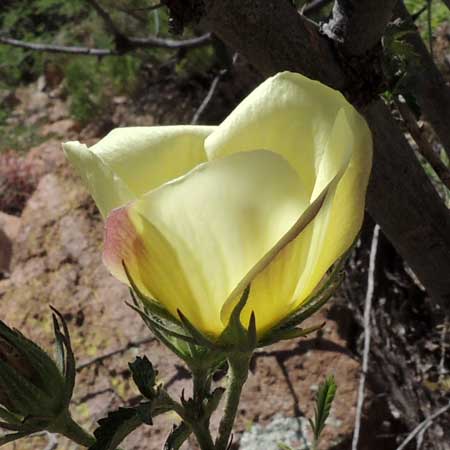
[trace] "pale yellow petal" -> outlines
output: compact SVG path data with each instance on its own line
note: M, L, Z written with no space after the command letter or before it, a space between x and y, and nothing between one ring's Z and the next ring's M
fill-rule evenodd
M77 171L93 198L103 217L106 217L111 210L136 198L125 183L107 166L103 162L97 155L89 150L87 146L78 142L68 142L62 145L66 155Z
M206 157L204 149L204 140L216 127L200 126L178 125L180 126L164 126L119 128L112 130L109 134L90 149L127 184L132 191L137 197L159 186L168 181L183 175L199 164L206 161Z
M350 161L336 187L333 197L328 200L330 204L326 206L326 217L321 218L322 222L318 222L322 230L316 232L317 239L312 243L312 250L308 258L311 262L309 280L307 274L300 280L297 292L297 304L313 291L325 273L338 258L343 255L356 239L363 222L366 191L369 179L372 159L372 140L370 131L364 119L355 110L347 110L345 115L347 125L342 124L337 135L330 141L329 153L335 155L339 152L338 147L342 148L353 141Z
M205 162L204 141L214 128L203 126L160 126L156 127L141 127L119 128L112 131L104 138L90 148L77 142L69 142L62 145L68 157L86 183L104 217L114 208L124 205L128 201L134 199L166 182L183 175L199 164Z
M258 148L266 148L283 155L296 170L309 193L313 192L317 171L339 110L343 108L351 108L341 93L299 74L284 72L268 79L247 96L225 120L205 141L205 147L209 160L219 158L237 152L246 151Z
M193 324L206 333L216 336L225 328L220 316L223 304L231 292L249 271L289 230L306 208L308 199L296 173L285 160L278 155L268 151L259 150L237 154L199 166L187 175L145 195L130 206L127 214L139 239L131 253L144 255L134 269L146 292L158 300L175 316L178 307ZM119 242L131 234L117 231L118 227L107 221L107 248L132 248ZM116 260L115 267L120 270L118 262L122 256L115 256L104 260ZM115 244L109 246L108 241Z
M298 223L304 222L299 229L293 228L267 256L265 261L259 262L252 271L238 286L229 298L222 311L222 320L226 322L234 305L245 286L251 281L251 289L249 299L242 315L243 322L247 325L251 311L255 312L258 333L262 334L270 329L301 305L317 286L330 266L345 252L354 240L360 228L364 210L364 199L370 167L371 154L370 135L364 121L357 113L349 118L343 108L337 115L329 140L325 146L318 165L316 184L313 191L313 202Z

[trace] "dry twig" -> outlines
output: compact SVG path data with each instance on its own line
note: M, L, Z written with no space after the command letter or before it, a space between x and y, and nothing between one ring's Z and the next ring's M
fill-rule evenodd
M429 417L427 418L416 427L411 432L402 443L398 446L396 450L403 450L411 440L415 437L420 433L425 433L426 429L430 427L435 419L450 409L450 401L447 405L439 409Z
M442 182L450 190L450 170L435 152L430 144L423 134L417 123L416 119L406 103L398 98L396 98L395 101L397 107L404 121L407 128L417 145L418 149L422 156L426 159Z
M122 49L120 52L114 49L96 48L72 46L67 46L29 42L19 40L4 36L0 36L0 44L3 44L41 52L45 52L75 54L100 57L107 56L118 56L128 52L134 51L140 48L163 48L171 50L189 49L209 45L211 38L210 34L206 34L201 36L193 38L181 40L177 40L166 38L162 38L151 36L144 38L137 38L131 37L126 39L129 45L126 49Z
M23 41L3 36L0 36L0 44L3 44L26 49L42 52L62 53L71 54L75 54L93 56L100 57L105 56L118 55L118 53L111 49L103 49L86 47L70 46L66 46L28 42Z
M221 70L215 77L212 82L206 96L194 114L190 124L194 125L198 124L200 117L204 112L213 98L217 90L218 85L221 79L229 72L229 68ZM238 55L236 52L233 56L232 63L234 65L238 59Z
M376 258L378 246L378 241L380 228L379 225L375 225L373 232L370 254L368 273L367 291L366 292L364 314L364 345L361 375L359 384L357 404L355 420L355 426L352 443L352 450L357 450L358 445L364 399L365 384L368 367L370 347L371 332L370 325L370 319L375 282L375 278Z
M198 108L195 112L192 119L191 124L194 125L198 124L200 117L206 109L209 104L214 96L218 86L219 82L224 75L227 71L222 69L215 77L212 82L207 94Z

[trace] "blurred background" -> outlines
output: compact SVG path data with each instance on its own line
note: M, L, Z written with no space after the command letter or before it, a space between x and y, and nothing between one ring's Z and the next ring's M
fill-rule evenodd
M52 339L49 303L60 309L69 324L78 361L78 376L74 414L92 430L97 420L114 408L137 400L127 364L135 355L146 353L160 372L160 377L174 393L189 389L189 374L176 359L152 337L133 311L125 305L129 294L101 265L101 251L103 227L100 215L78 179L64 159L60 143L72 139L92 144L116 127L187 123L217 124L261 81L259 74L215 37L206 35L200 25L183 30L160 3L143 0L1 0L0 13L0 318L50 348ZM431 301L416 277L382 234L374 236L374 223L367 217L360 239L347 265L347 276L336 297L313 323L326 319L326 325L317 336L275 345L255 355L253 373L245 388L236 429L235 448L277 450L282 441L297 449L306 449L308 426L305 416L311 416L315 392L326 374L335 374L338 386L337 395L322 445L324 449L349 450L355 423L356 400L361 366L364 302L369 278L375 285L371 323L373 337L368 376L368 386L361 424L360 449L397 449L414 427L450 400L450 320ZM406 4L437 66L450 83L450 13L442 1L406 0ZM175 417L160 417L153 427L142 428L127 439L124 449L161 449ZM413 439L406 449L450 449L450 415L448 411L435 419L420 440ZM76 449L76 445L45 434L4 447L8 449ZM432 130L416 110L421 135L448 169L448 162ZM317 22L329 15L331 1L295 2ZM417 153L444 202L450 206L450 193L426 159ZM397 115L409 141L416 146L404 118ZM394 109L394 95L387 89L385 100ZM375 265L369 267L370 254L376 251ZM195 448L192 441L182 448Z

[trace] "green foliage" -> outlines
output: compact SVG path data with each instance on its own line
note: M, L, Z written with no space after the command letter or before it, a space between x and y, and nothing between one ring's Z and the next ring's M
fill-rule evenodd
M97 442L91 446L89 450L115 450L125 437L139 427L142 423L136 408L120 408L117 410L109 413L106 418L101 419L98 421L99 427L93 432Z
M101 79L96 74L96 68L98 64L95 60L91 59L87 60L82 58L76 58L67 65L65 73L67 90L70 95L70 110L73 116L81 122L86 122L100 111L104 105L102 93L102 86Z
M313 449L316 449L322 432L325 426L325 423L329 415L332 403L334 399L337 387L333 376L328 376L324 382L320 386L316 398L315 415L314 420L310 420L310 424L312 428L314 436L313 445Z
M156 393L156 377L158 373L153 367L152 363L148 359L145 355L143 358L139 357L136 357L135 362L129 363L129 367L132 374L133 379L136 385L143 396L149 399L155 398Z
M408 34L416 32L413 26L399 19L388 25L383 38L383 50L384 54L383 63L383 69L389 88L385 95L387 101L394 96L401 94L407 101L409 106L419 113L417 105L414 96L417 70L419 65L419 59L413 47L407 41Z
M209 69L216 59L214 49L211 47L199 47L201 48L194 49L190 51L189 58L185 58L181 60L181 62L177 64L176 69L177 75L182 76L189 76L194 74L205 73Z
M62 68L65 81L66 92L69 97L73 117L83 123L106 113L112 96L133 93L142 64L149 58L154 60L154 56L166 56L165 52L151 50L119 57L114 56L97 59L90 57L37 52L30 50L0 44L0 89L12 89L23 83L28 83L35 80L42 74L47 63L51 63ZM85 46L101 48L113 48L112 38L103 21L84 0L18 0L7 2L0 12L0 30L7 36L28 42L47 43L71 46ZM110 6L115 8L110 10L119 27L131 35L142 36L153 32L155 27L154 14L142 13L142 18L131 16L120 11L117 7L124 9L141 8L148 5L142 0L102 2L106 7ZM165 27L167 19L161 18L162 13L158 12L158 28ZM8 113L0 105L0 125L5 119Z
M440 0L432 0L430 3L431 11L431 27L433 31L445 21L449 19L449 12L445 4ZM428 23L428 17L429 11L427 10L422 13L416 21L416 24L426 42L429 40ZM415 14L428 4L428 0L405 0L405 4L411 14Z
M111 95L130 94L134 90L141 62L138 58L132 55L125 55L119 58L108 58L101 60L79 56L71 58L65 68L65 80L67 93L70 97L70 109L72 116L84 124L94 117L107 114Z
M29 149L38 145L45 141L45 137L39 134L39 128L38 124L32 125L17 125L13 127L8 126L4 122L9 115L9 111L0 105L0 134L1 138L0 143L0 155L6 151L13 149L19 152L24 152Z

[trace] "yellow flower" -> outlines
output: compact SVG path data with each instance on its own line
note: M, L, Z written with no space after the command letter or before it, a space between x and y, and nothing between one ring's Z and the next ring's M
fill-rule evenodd
M80 172L106 221L104 261L113 275L128 284L122 264L124 260L134 281L141 291L161 304L176 318L178 308L197 329L212 337L219 336L227 324L232 310L245 287L251 282L250 296L241 317L246 326L251 313L255 312L257 332L260 336L298 309L319 284L330 267L351 245L360 229L364 212L364 200L371 165L372 145L370 132L364 120L339 92L299 74L285 72L268 79L257 88L217 127L178 126L116 129L90 149L76 141L63 144L67 156Z

